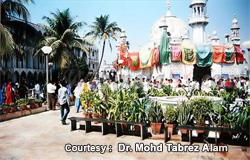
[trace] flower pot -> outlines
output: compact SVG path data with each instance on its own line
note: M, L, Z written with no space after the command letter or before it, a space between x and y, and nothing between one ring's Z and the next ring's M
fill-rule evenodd
M42 103L39 103L39 107L42 107Z
M89 113L83 113L83 117L86 118L92 118L91 114Z
M197 134L203 134L204 132L204 130L196 130ZM203 127L205 126L199 125L194 125L197 127Z
M176 134L176 129L177 125L175 124L170 124L166 123L164 124L167 128L168 126L168 134L171 135Z
M95 119L100 119L100 115L98 114L92 114L92 118ZM101 122L95 121L93 122L96 124Z
M151 126L152 134L160 134L161 128L161 123L151 123Z
M181 134L188 134L188 130L186 129L180 129Z
M141 134L140 133L140 129L142 128L138 125L135 125L135 133Z
M35 108L35 104L33 103L31 103L30 106L31 109L34 109Z
M11 107L10 110L11 108L11 112L16 112L16 107Z
M26 110L27 109L26 105L22 105L24 106L21 106L21 110Z
M39 104L37 103L35 103L34 107L37 108L39 107Z
M9 108L5 109L4 108L4 112L5 114L10 113L11 109Z

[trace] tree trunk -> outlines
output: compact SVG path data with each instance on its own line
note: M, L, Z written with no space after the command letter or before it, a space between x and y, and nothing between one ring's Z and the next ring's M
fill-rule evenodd
M103 45L102 53L99 65L98 64L98 68L94 77L94 78L97 77L98 74L100 69L101 65L103 59L105 46L106 40L104 40ZM98 77L99 77L99 76L98 75Z

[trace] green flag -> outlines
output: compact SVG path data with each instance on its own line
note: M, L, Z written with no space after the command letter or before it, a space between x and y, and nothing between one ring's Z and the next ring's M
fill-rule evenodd
M169 44L167 34L167 29L164 28L164 30L161 38L160 49L160 60L161 64L169 64Z

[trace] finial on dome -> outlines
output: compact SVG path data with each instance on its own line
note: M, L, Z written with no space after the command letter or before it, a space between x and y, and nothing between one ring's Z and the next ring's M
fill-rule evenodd
M167 0L167 16L171 16L170 8L171 8L170 4L170 0Z

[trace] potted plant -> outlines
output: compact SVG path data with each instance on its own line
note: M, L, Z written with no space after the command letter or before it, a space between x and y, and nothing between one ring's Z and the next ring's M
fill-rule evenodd
M166 110L164 114L165 122L166 120L165 126L169 127L168 128L168 131L170 135L174 134L176 133L176 129L177 123L176 125L177 115L177 111L175 107L171 105L168 105L166 108Z
M35 106L37 107L42 107L42 102L44 102L40 99L36 99L35 102ZM37 105L38 105L39 106L37 106Z
M83 90L83 92L80 96L81 103L83 107L84 111L83 116L86 118L90 118L92 117L91 112L93 105L94 97L94 93L93 91Z
M17 111L17 110L14 103L10 103L10 106L9 106L12 113Z
M129 111L127 120L128 122L145 123L148 118L148 115L146 111L146 107L149 101L147 97L143 97L145 98L138 98L134 99L134 100L129 107ZM140 133L140 127L139 125L135 125L135 131L136 133Z
M162 121L163 113L161 105L156 101L152 101L148 112L149 118L150 122L151 120L151 125L152 133L155 134L160 134Z
M205 124L205 118L210 117L210 114L213 109L213 101L204 97L200 98L195 98L191 100L190 99L190 104L192 107L192 111L194 119L196 122L196 126L204 126ZM197 133L202 133L205 132L201 130L197 130Z
M27 109L26 106L27 103L25 99L23 98L20 99L16 101L16 102L18 106L19 106L21 110L26 110Z
M100 119L101 115L101 109L103 108L102 105L103 99L99 96L98 92L94 92L93 96L94 96L93 104L92 109L92 118L95 119ZM93 123L98 123L97 121Z
M191 119L192 111L189 101L183 101L177 105L177 113L178 117L177 120L179 125L183 126L187 125L187 124L190 120ZM186 129L180 129L181 133L184 134L188 134Z
M10 113L11 110L10 107L11 106L5 105L3 107L3 113L8 114L6 113Z

